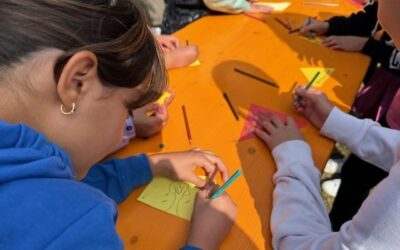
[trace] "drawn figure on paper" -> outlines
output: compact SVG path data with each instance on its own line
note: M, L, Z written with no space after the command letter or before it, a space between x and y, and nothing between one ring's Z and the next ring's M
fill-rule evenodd
M190 187L189 184L182 182L172 182L169 186L169 193L165 194L168 201L171 202L166 210L169 211L173 211L177 214L179 215L182 211L186 211L185 206L191 205L192 198L190 197L194 197L191 194L196 192L196 190Z

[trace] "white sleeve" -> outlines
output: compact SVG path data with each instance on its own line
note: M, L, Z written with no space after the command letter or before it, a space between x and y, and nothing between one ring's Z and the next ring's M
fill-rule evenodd
M397 154L400 143L400 131L389 129L381 127L379 124L368 119L359 119L345 113L334 107L321 130L322 134L330 138L347 146L351 152L358 156L358 157L379 167L388 172L390 169L398 159L398 155Z
M290 141L277 146L272 153L277 164L278 172L274 175L275 189L273 195L273 206L271 218L271 229L273 236L273 249L290 250L319 250L323 249L336 250L342 249L363 250L367 249L382 250L398 249L400 242L400 218L398 214L400 210L400 193L395 191L400 189L400 164L393 168L388 178L381 182L367 199L352 220L344 224L339 232L332 232L329 218L320 194L320 183L319 171L314 167L309 146L304 141Z

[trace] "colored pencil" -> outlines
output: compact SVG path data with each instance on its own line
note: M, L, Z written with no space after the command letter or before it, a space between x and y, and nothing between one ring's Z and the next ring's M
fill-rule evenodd
M290 27L284 22L278 18L275 17L274 19L286 29L289 31L291 30L291 27Z
M216 192L211 196L211 199L214 199L219 197L234 181L242 174L242 170L240 169L238 169L222 186L218 188Z
M191 134L188 120L185 106L183 104L182 106L182 110L185 124L187 135L187 137L190 145L192 142L192 138Z
M305 90L308 90L312 85L320 74L320 71L318 71L307 85L306 84Z
M272 82L259 77L252 74L244 71L240 69L236 68L234 68L234 71L242 74L257 80L267 84L273 87L278 88L279 88L279 84L278 86L277 84Z
M289 34L295 33L300 31L301 29L302 28L299 28L289 31Z
M239 117L235 109L230 100L228 96L225 92L223 92L223 96L228 104L229 108L230 106L231 111L233 114L236 120L239 121Z
M307 85L306 84L305 90L307 91L312 85L320 74L320 72L318 71ZM297 104L298 103L301 101L301 97L300 96L296 96L295 101L296 99Z

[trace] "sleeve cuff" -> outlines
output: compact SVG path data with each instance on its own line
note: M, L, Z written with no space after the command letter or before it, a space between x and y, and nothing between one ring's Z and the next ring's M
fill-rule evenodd
M328 117L321 129L321 134L346 145L351 146L355 144L359 140L360 140L362 135L365 134L365 130L369 127L366 125L364 120L359 119L347 114L335 107L334 107Z
M287 169L296 162L300 162L305 163L305 165L313 167L314 165L311 153L311 150L309 146L305 141L299 140L288 141L283 143L279 145L273 149L272 154L274 158L277 165L278 170L282 170Z
M374 40L376 39L371 38L370 37L364 46L361 51L362 53L367 55L372 56L376 50L377 46L379 45L379 41Z
M185 246L179 249L182 250L201 250L203 249L194 246L188 245L186 246Z

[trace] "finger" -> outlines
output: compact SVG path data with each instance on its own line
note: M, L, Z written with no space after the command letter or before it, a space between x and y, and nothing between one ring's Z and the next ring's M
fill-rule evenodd
M152 103L145 106L145 111L147 112L151 111L155 111L159 108L159 104L155 103Z
M176 95L175 93L170 92L171 96L167 98L167 100L163 103L167 105L165 106L169 106L172 102L174 99Z
M269 121L265 122L264 122L261 124L264 129L267 133L271 135L272 134L276 131L276 127Z
M207 176L211 176L217 167L214 163L207 159L203 154L199 152L195 157L194 164L196 165L193 167L199 166L197 167L202 167L206 172ZM205 182L205 180L201 179L197 176L194 174L192 174L190 178L194 180L193 184L200 187L204 186Z
M219 171L223 180L226 181L229 179L229 172L226 166L222 160L217 156L213 154L204 153L204 156L216 166L216 170ZM213 179L214 181L214 178Z
M331 47L337 45L337 42L335 41L329 41L322 44L327 47Z
M274 115L273 114L271 118L271 122L276 128L280 128L284 126L283 122L281 120L278 116Z
M330 47L331 49L336 50L345 50L341 45L337 44L338 45L334 45Z
M295 120L291 117L289 116L286 121L286 125L289 127L296 127L297 126Z
M260 138L265 143L270 140L270 136L264 131L260 129L256 128L254 132L256 136Z
M199 190L196 195L197 198L206 199L210 197L210 194L212 191L211 187L206 188L205 186L204 188Z

